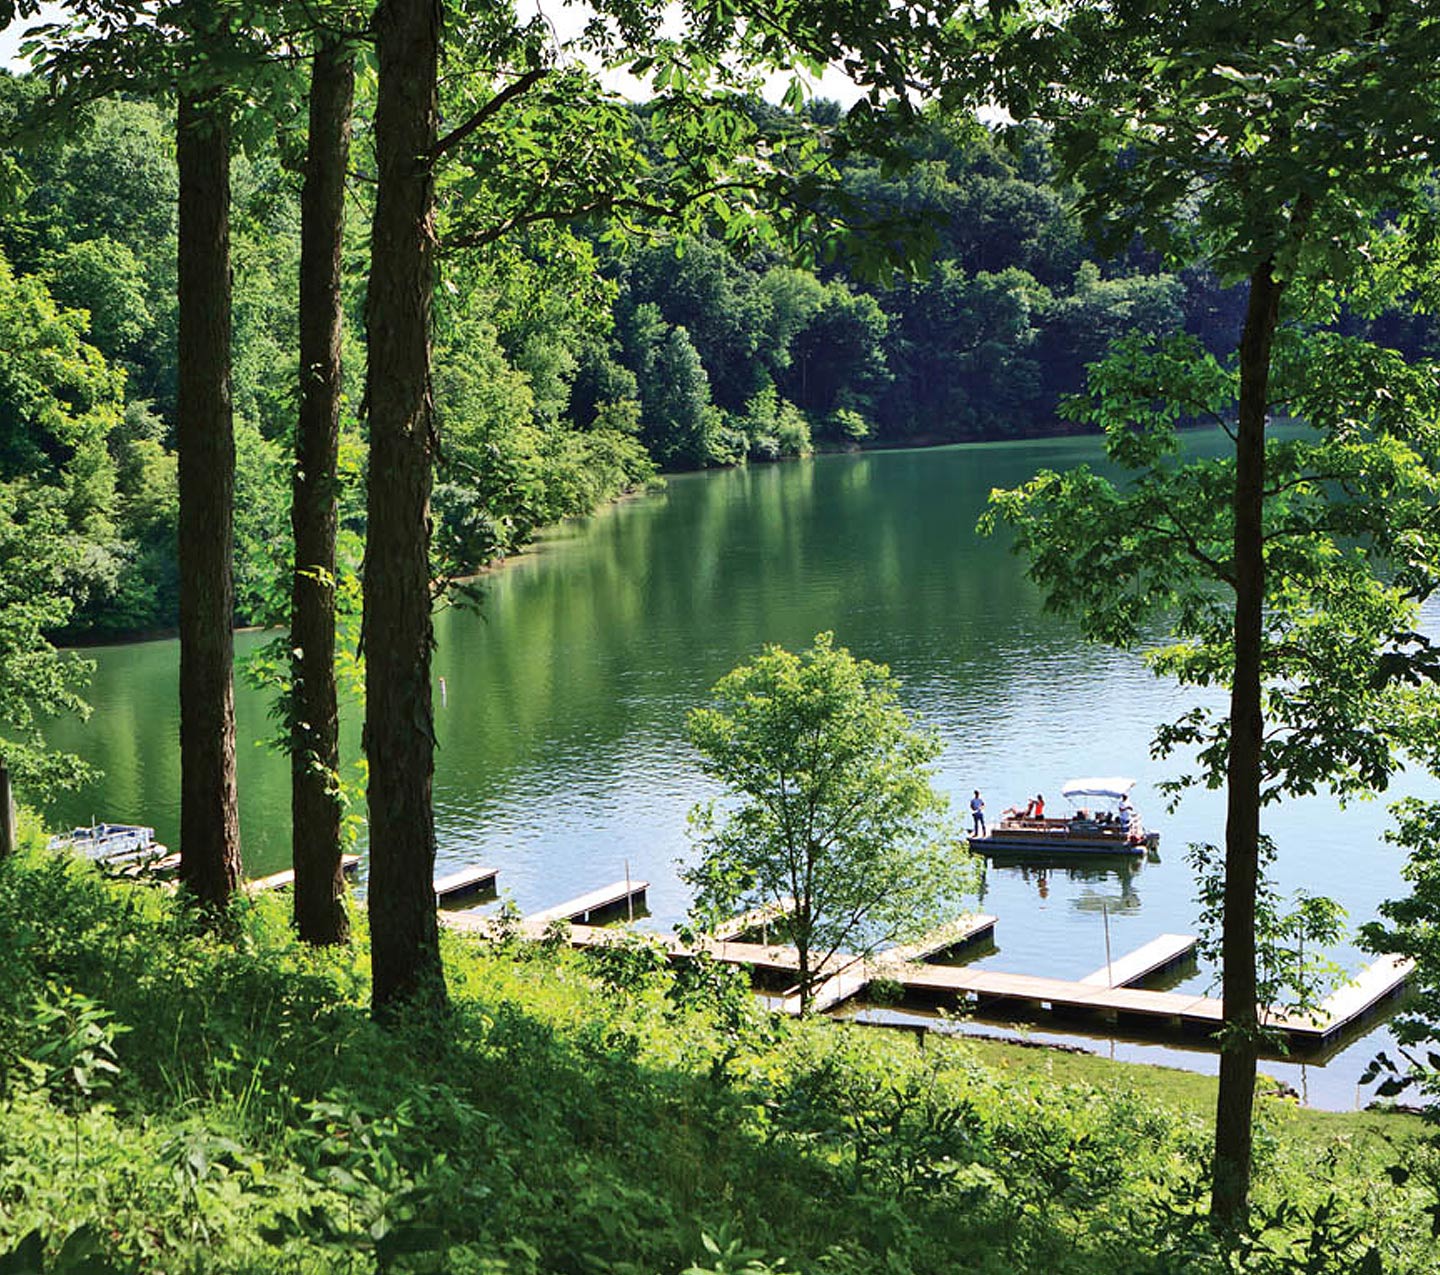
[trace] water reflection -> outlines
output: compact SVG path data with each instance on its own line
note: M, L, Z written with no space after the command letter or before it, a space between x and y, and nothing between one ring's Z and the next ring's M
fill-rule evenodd
M1111 912L1138 911L1141 905L1140 896L1134 885L1144 860L1130 855L1092 855L1070 858L991 854L987 879L991 872L1003 873L1034 889L1037 897L1042 900L1049 899L1052 880L1059 876L1069 886L1080 885L1079 891L1066 890L1076 911L1095 911L1105 904Z

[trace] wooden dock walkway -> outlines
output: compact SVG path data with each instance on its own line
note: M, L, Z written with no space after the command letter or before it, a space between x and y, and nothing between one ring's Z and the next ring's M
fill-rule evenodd
M810 1006L818 1013L862 993L877 978L898 984L908 999L938 1004L971 1001L982 1011L998 1008L1096 1016L1112 1022L1139 1022L1211 1035L1224 1021L1221 1000L1188 992L1153 991L1133 986L1150 975L1192 958L1197 943L1193 936L1165 934L1077 981L962 966L924 964L926 957L993 936L997 918L984 914L962 916L916 943L891 948L867 960L850 953L837 953L822 966ZM1312 1048L1322 1045L1405 988L1412 962L1386 956L1366 967L1353 981L1337 990L1309 1016L1270 1011L1263 1020L1284 1033L1292 1044ZM582 949L626 941L631 932L586 923L643 899L649 883L622 881L526 916L518 925L520 935L539 939L554 920L570 920L569 944ZM799 952L791 945L737 941L724 935L753 933L754 913L748 913L689 945L676 936L647 935L674 961L690 959L701 951L724 963L744 966L760 977L792 976L799 970ZM497 933L496 919L477 912L444 912L441 921L457 930L489 935ZM783 1012L798 1013L799 997L793 986L775 1003Z
M974 999L981 1008L1007 1004L1019 1008L1046 1008L1058 1012L1090 1012L1114 1019L1137 1018L1155 1023L1167 1020L1184 1029L1214 1031L1223 1021L1223 1003L1218 999L1186 993L1161 992L975 969L928 966L912 970L899 980L909 994L940 1002L963 997ZM1283 1032L1294 1044L1315 1047L1354 1023L1379 1002L1402 991L1410 970L1410 963L1386 958L1363 970L1356 981L1329 997L1313 1015L1293 1015L1271 1010L1263 1021Z
M811 998L812 1012L824 1012L851 998L862 994L870 984L878 979L900 981L905 969L926 959L965 945L993 938L996 917L986 914L966 914L933 930L917 941L878 952L868 959L853 957L837 960L838 970L814 987ZM781 1003L783 1012L794 1014L800 1013L800 997L798 989L791 989Z
M788 897L777 901L773 901L721 922L708 932L713 939L724 941L739 940L759 932L763 939L768 925L794 912L794 899Z
M289 887L293 884L295 875L293 868L269 875L245 881L241 888L250 895ZM346 877L353 877L357 874L360 862L360 856L356 854L346 854L341 857L342 871Z
M437 904L446 904L482 893L494 893L498 869L491 867L473 865L436 879L433 883Z
M1278 1025L1294 1037L1324 1040L1343 1029L1346 1025L1363 1017L1383 1001L1403 992L1415 964L1410 959L1388 954L1368 965L1352 980L1333 991L1311 1015L1289 1015L1275 1010L1262 1015L1262 1021L1269 1025Z
M578 924L588 924L601 915L615 915L632 907L636 910L644 910L646 893L649 882L643 881L621 880L557 905L528 915L524 919L527 925L543 928L554 921L563 920Z
M1192 958L1197 945L1195 936L1163 934L1140 948L1081 978L1080 983L1105 987L1130 987L1157 973L1174 967Z
M963 915L931 931L915 942L886 949L876 954L870 962L880 977L889 977L888 971L924 961L952 950L984 941L992 941L997 918L991 914L975 913Z

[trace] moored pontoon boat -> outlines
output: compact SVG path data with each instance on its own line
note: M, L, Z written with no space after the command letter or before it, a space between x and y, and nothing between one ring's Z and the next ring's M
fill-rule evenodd
M50 838L48 845L51 850L68 849L86 858L99 862L116 863L162 856L166 853L165 847L156 842L154 828L132 825L98 823L87 827L78 827Z
M1048 817L1016 809L1007 810L988 836L970 838L971 848L982 853L1061 855L1080 854L1142 854L1158 845L1159 833L1146 831L1139 815L1129 803L1129 794L1136 781L1121 777L1070 779L1061 790L1072 806L1070 814L1060 817Z

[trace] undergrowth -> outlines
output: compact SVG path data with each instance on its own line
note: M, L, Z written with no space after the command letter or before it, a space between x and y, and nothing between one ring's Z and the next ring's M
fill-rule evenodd
M449 1022L381 1031L368 1020L363 922L354 948L317 954L293 941L281 899L242 905L235 939L223 942L195 933L167 895L108 882L83 865L32 854L0 865L0 1273L260 1272L667 1273L726 1275L966 1272L1252 1272L1263 1275L1433 1271L1431 1231L1440 1172L1391 1172L1375 1147L1298 1136L1274 1105L1259 1135L1254 1229L1223 1253L1204 1224L1208 1131L1196 1117L1128 1092L985 1071L962 1040L912 1038L835 1023L793 1024L768 1018L730 971L706 963L677 973L641 942L589 959L563 946L445 940L455 1010Z

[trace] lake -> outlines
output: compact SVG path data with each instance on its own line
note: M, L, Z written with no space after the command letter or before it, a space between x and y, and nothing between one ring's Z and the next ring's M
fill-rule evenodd
M1073 775L1134 775L1137 807L1162 837L1158 862L1067 871L991 866L982 905L998 917L994 968L1073 978L1105 965L1105 925L1116 957L1163 932L1194 932L1193 885L1182 855L1188 842L1224 840L1222 795L1196 792L1169 814L1152 786L1178 769L1149 756L1153 728L1193 703L1195 694L1153 678L1136 656L1083 645L1070 625L1047 614L1004 542L978 538L974 527L992 487L1020 484L1041 467L1065 467L1100 457L1096 441L1071 439L822 457L811 461L671 478L663 494L630 500L549 533L534 549L486 578L481 612L451 608L437 616L435 808L441 872L480 861L499 867L501 890L528 911L627 875L649 880L653 922L668 928L688 905L674 863L687 852L686 811L711 791L683 740L683 717L721 676L769 641L800 649L824 629L860 656L888 663L902 683L904 704L941 732L946 745L938 780L963 814L972 788L984 792L990 816L1038 791L1061 810L1060 785ZM156 641L85 652L96 664L89 723L62 725L54 739L105 769L105 780L50 810L55 827L101 818L151 824L173 846L178 826L176 643ZM1384 844L1385 802L1337 805L1316 797L1267 810L1264 826L1280 845L1279 884L1336 896L1356 923L1373 917L1379 900L1402 892L1400 852ZM256 743L270 731L264 697L241 685L237 695L242 832L247 870L254 876L288 865L288 765ZM1319 1105L1348 1108L1382 1031L1346 1048L1326 1065L1265 1064ZM1104 1040L1104 1052L1215 1070L1208 1054ZM358 713L352 704L345 736L350 754L358 748ZM1179 986L1203 992L1213 980L1203 969ZM1364 959L1347 945L1335 956L1353 969ZM240 634L238 652L254 648L261 635Z

